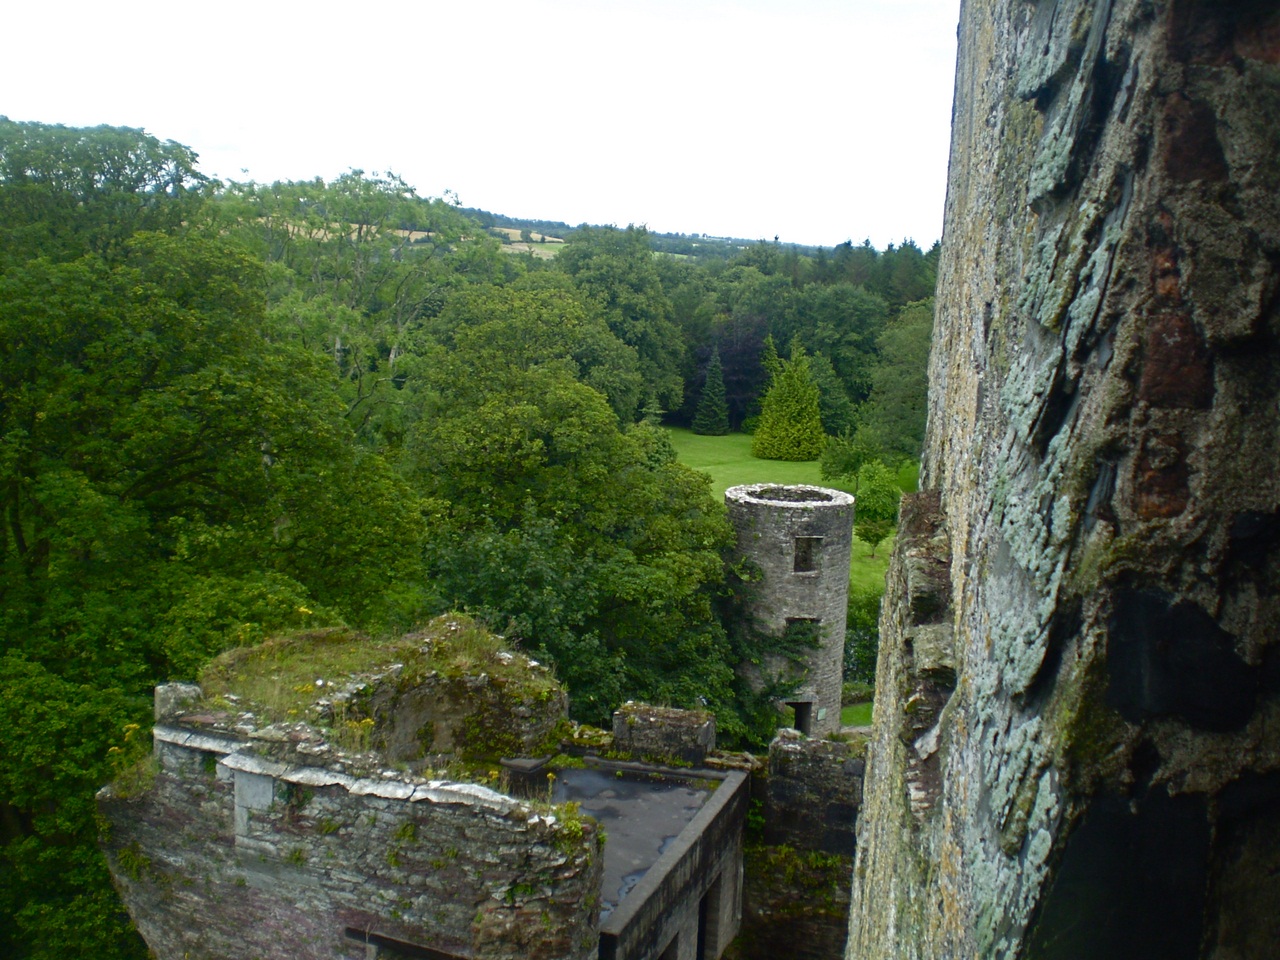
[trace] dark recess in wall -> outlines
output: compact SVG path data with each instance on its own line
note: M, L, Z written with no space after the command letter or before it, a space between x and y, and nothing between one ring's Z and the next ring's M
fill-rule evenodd
M1027 960L1197 960L1203 929L1203 908L1210 834L1203 795L1171 796L1158 785L1133 810L1128 799L1112 795L1098 798L1068 840L1058 872L1028 939Z
M1117 592L1114 613L1109 624L1107 704L1135 724L1154 716L1175 716L1196 729L1223 732L1239 729L1252 717L1258 689L1258 673L1236 654L1233 639L1202 608L1187 602L1171 604L1168 596L1156 591L1124 590Z

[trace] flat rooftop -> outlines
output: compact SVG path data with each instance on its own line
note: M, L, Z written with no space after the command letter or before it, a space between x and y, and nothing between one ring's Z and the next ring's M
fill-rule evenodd
M560 770L554 785L552 799L556 802L576 801L583 812L595 818L606 833L601 894L601 922L609 916L656 862L707 801L721 781L694 775L680 776L599 768L575 769Z

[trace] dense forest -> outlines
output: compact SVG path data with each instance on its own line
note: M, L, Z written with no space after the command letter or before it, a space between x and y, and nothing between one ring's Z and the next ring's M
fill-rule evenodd
M817 415L828 475L857 478L917 453L923 430L924 383L937 250L848 244L810 253L762 241L726 257L657 252L644 228L576 228L554 260L508 253L479 222L445 200L423 198L399 178L351 172L330 182L220 183L204 178L190 149L124 128L74 129L0 120L0 618L0 745L6 758L0 784L0 955L25 958L145 956L118 904L96 847L93 793L145 743L154 683L191 677L214 654L283 631L343 622L376 634L400 630L444 610L464 608L554 667L571 692L574 718L601 724L624 698L714 709L724 740L752 745L767 737L777 715L734 672L761 642L734 617L743 572L728 564L731 531L705 477L676 463L663 423L718 433Z

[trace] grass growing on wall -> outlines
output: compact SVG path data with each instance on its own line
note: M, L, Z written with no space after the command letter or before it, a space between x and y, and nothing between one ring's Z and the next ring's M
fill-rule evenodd
M273 638L257 646L238 648L224 653L205 666L198 679L206 697L212 700L232 693L250 703L267 722L306 719L314 702L343 688L353 678L401 664L398 683L414 683L414 678L434 673L450 678L485 675L497 678L512 695L539 698L558 688L558 683L546 668L532 668L525 657L511 654L504 640L461 614L441 615L417 632L401 637L373 638L343 627L300 632Z

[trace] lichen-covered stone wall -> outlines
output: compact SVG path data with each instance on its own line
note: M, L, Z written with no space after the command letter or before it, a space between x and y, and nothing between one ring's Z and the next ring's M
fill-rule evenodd
M1280 198L1280 9L1274 2L1190 0L964 0L961 13L951 163L938 293L922 493L905 504L882 614L874 733L861 818L848 952L850 958L1247 958L1272 956L1280 935Z
M657 762L677 761L683 763L701 764L716 746L716 727L714 713L649 705L629 701L613 713L613 749L637 758Z

